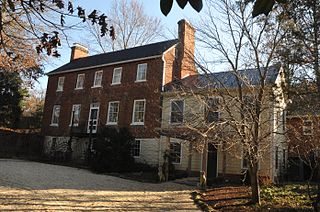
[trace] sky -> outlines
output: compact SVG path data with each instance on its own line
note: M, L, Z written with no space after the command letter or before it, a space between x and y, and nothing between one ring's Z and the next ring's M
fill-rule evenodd
M179 7L174 0L173 6L168 16L164 16L161 12L160 7L160 0L137 0L143 4L145 11L148 15L154 16L159 18L164 26L164 30L167 30L170 37L170 31L174 32L179 20L184 19L190 21L199 19L203 13L205 9L205 5L200 13L196 12L188 3L183 10ZM63 45L58 50L62 56L59 58L54 58L50 57L44 65L45 74L64 64L68 63L70 59L70 48L67 44L71 45L75 42L81 43L83 33L77 31L71 33L68 37L68 42L62 40ZM73 5L80 5L88 11L92 11L94 9L98 9L102 13L108 14L108 12L110 5L111 0L75 0ZM47 76L44 76L39 79L39 83L35 84L36 88L41 89L46 89L47 83Z

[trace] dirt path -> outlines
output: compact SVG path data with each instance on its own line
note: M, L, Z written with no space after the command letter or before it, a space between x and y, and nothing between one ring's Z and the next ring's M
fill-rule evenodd
M167 183L157 184L141 183L110 176L94 174L86 170L61 166L51 165L34 162L15 160L0 160L0 211L106 211L199 211L190 198L190 192L194 189L188 186L171 182Z

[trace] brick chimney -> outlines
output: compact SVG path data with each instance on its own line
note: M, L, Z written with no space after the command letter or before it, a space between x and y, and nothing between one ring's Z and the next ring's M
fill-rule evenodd
M194 62L195 40L195 29L190 23L183 19L178 22L178 34L179 42L176 49L176 70L174 76L174 78L179 79L192 75L197 74L197 70L196 70Z
M80 58L87 57L88 55L88 49L84 46L78 43L74 43L72 47L71 48L71 56L70 61Z

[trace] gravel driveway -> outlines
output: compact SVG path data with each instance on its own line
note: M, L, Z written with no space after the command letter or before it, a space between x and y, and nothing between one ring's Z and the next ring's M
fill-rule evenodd
M94 174L86 170L27 161L0 159L0 211L106 211L199 211L190 198L190 192L195 188L172 182L158 184L142 183L110 176Z

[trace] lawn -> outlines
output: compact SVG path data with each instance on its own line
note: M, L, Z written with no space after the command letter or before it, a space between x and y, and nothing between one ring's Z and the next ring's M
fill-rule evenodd
M212 188L202 192L194 193L193 197L195 201L203 210L208 211L313 211L311 201L309 200L308 193L307 185L305 184L290 183L285 185L275 186L261 187L261 206L258 206L250 204L250 187L246 186L227 186ZM312 192L315 192L315 186L312 187Z

